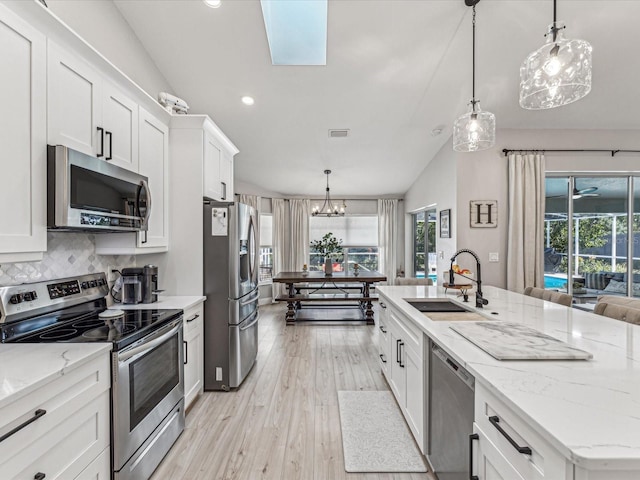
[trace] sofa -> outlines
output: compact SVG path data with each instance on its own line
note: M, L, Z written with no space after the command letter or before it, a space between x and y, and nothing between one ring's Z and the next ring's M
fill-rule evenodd
M584 280L584 285L588 293L599 295L618 295L627 296L627 286L628 274L619 272L597 272L583 274ZM640 274L633 274L633 296L640 297Z

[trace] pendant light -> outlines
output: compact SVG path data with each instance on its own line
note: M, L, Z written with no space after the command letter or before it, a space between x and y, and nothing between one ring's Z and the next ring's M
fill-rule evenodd
M536 110L554 108L574 102L586 96L591 91L592 67L592 46L584 40L567 40L564 36L564 23L556 20L556 0L553 0L553 23L548 27L547 40L546 44L530 54L523 63L520 69L520 106L525 109Z
M461 116L455 121L453 131L453 150L461 152L473 152L487 149L495 145L495 115L489 112L481 111L479 102L475 97L475 38L476 16L475 5L481 0L465 0L465 4L473 8L472 26L473 36L472 63L472 98L469 104L469 108L467 113Z
M330 196L329 177L332 171L327 169L323 171L327 178L327 183L325 193L325 198L322 207L317 205L313 207L312 212L312 216L321 216L325 217L340 216L345 216L346 205L344 200L342 206L337 206L339 205L333 203Z

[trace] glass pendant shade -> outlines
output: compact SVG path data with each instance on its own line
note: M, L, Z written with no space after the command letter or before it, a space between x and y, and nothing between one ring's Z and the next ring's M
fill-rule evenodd
M481 111L479 101L475 101L475 109L473 99L469 106L469 110L455 121L453 131L453 147L455 151L462 152L473 152L487 149L495 145L495 131L496 125L495 116L493 113Z
M587 41L575 39L570 41L564 38L563 30L564 26L562 22L557 22L555 27L557 34L554 42L553 37L554 24L550 25L546 44L529 55L523 63L520 69L520 107L527 109L534 110L554 108L574 102L586 96L591 91L592 67L592 47Z

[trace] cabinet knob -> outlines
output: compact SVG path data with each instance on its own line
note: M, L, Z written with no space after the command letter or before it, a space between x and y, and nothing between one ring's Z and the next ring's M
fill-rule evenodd
M46 477L45 473L39 472L34 475L34 480L42 480Z

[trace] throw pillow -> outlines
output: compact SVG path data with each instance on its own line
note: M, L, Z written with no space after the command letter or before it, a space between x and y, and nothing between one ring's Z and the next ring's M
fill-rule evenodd
M607 285L603 291L609 293L613 293L626 294L627 290L627 286L626 282L621 282L614 280L610 280L609 284Z

